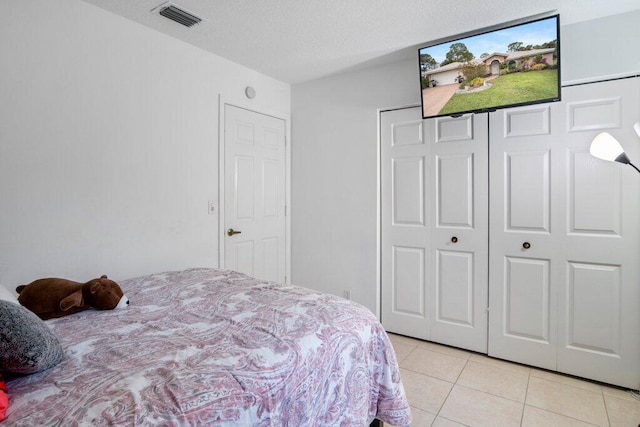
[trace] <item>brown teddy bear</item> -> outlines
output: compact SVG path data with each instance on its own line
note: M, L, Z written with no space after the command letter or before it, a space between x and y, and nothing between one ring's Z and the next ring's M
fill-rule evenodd
M84 284L60 278L47 278L37 280L27 285L18 286L15 290L19 293L18 301L24 306L44 320L68 315L91 308L106 310L128 307L129 301L118 284L103 275Z

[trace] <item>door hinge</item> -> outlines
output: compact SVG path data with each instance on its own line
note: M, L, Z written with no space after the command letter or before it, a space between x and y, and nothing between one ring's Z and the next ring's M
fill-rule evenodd
M287 210L288 206L286 204L284 207L284 215L286 218L288 210L288 208Z
M287 281L287 277L285 274L284 278L284 282L286 285Z

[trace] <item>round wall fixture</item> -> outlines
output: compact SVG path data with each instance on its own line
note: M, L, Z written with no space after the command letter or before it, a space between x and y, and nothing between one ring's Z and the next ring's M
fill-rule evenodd
M245 89L245 94L247 97L247 98L251 99L255 98L256 94L256 92L254 88L250 86L247 86Z

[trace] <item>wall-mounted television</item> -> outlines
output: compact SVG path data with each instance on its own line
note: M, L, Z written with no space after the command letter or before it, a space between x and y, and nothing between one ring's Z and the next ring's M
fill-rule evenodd
M453 38L447 42L430 45L419 49L419 69L423 118L442 116L456 116L468 113L492 111L497 109L539 103L561 101L559 15L546 17L499 28L462 38Z

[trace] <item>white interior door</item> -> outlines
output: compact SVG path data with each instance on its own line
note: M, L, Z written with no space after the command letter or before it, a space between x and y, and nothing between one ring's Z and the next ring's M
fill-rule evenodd
M425 121L425 128L430 149L430 174L429 183L433 197L429 204L431 211L430 261L431 269L429 274L431 314L431 340L437 342L480 352L487 353L488 297L488 115L484 113L453 118L445 117Z
M431 338L430 329L429 287L430 265L430 212L428 208L429 188L426 178L428 171L428 145L425 139L424 124L419 107L383 112L381 116L381 138L382 246L382 289L381 293L382 323L387 331L427 340Z
M242 272L260 279L285 282L286 269L285 178L285 124L284 120L225 104L224 125L224 200L224 268Z
M559 103L533 106L499 111L490 115L490 130L491 136L490 153L491 173L490 178L491 210L490 245L490 312L489 355L554 370L556 365L557 320L558 294L556 285L561 279L559 257L564 257L560 233L564 222L562 206L564 194L561 190L565 184L556 179L564 179L565 148L557 135L551 135L551 110L563 109ZM554 126L556 133L560 132L559 126Z
M597 132L606 130L618 137L631 158L640 159L640 148L631 126L640 116L640 79L627 79L615 81L563 88L563 102L505 110L490 114L491 203L490 254L490 318L489 351L490 355L636 389L640 386L640 309L640 270L638 256L640 252L640 175L630 167L598 160L589 155L589 144Z
M487 350L487 229L487 115L422 120L420 107L381 113L382 233L382 322L388 331L483 352Z

